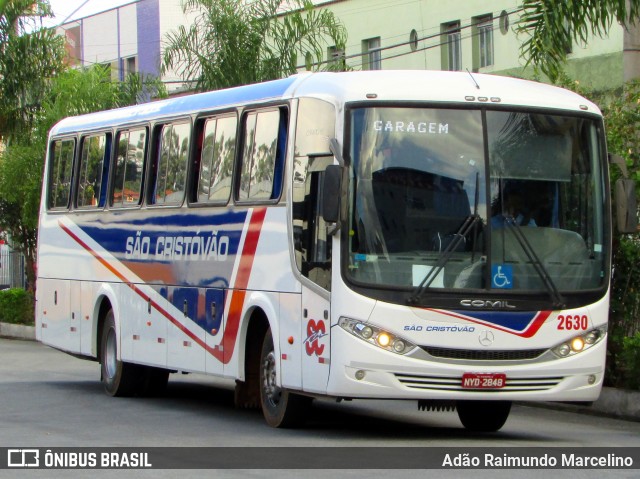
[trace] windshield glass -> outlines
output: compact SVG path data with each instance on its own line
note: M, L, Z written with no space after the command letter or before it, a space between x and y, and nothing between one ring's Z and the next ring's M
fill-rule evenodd
M588 118L507 111L376 107L351 109L350 122L350 200L347 272L349 279L359 284L380 288L416 290L507 290L526 293L574 292L599 288L604 280L604 182L601 169L602 150L598 122Z

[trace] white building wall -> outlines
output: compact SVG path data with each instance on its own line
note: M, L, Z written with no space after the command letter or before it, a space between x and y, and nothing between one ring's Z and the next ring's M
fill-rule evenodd
M137 10L135 4L129 4L118 9L120 28L120 57L124 58L138 55L137 22Z
M115 61L118 57L118 51L119 47L118 38L117 10L109 10L109 11L83 19L82 23L83 41L83 60L85 65L89 65L97 63L107 63Z

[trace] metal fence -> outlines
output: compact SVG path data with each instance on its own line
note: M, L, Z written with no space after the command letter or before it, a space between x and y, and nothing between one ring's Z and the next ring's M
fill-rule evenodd
M8 288L25 288L26 284L25 263L23 254L9 251L0 251L0 290Z

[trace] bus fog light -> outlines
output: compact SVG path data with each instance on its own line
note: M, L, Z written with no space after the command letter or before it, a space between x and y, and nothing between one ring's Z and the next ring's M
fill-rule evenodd
M355 374L355 378L358 380L360 380L364 379L366 374L365 371L361 370L357 370Z
M555 352L560 356L564 357L568 356L571 351L571 349L569 345L565 343L555 349Z
M563 358L575 355L587 350L602 341L606 336L607 330L607 326L603 325L581 334L577 335L554 347L550 350L558 357Z
M576 352L581 352L584 348L585 342L582 337L577 337L572 340L571 345L571 349Z
M594 375L589 375L587 379L589 385L591 385L595 384L596 380L596 376Z
M380 346L382 347L386 347L390 344L391 340L388 334L384 333L380 333L377 337L377 341Z
M373 331L371 327L365 326L360 330L360 332L361 336L365 339L369 339L370 338L373 336Z
M415 344L408 340L397 336L393 333L384 330L372 324L367 324L360 320L343 317L340 317L338 324L344 330L369 344L393 353L401 355L407 355L417 348Z
M405 350L406 346L404 341L398 339L393 342L393 350L397 353L401 353Z
M593 331L589 332L584 338L586 344L594 344L599 339L599 335L597 329Z

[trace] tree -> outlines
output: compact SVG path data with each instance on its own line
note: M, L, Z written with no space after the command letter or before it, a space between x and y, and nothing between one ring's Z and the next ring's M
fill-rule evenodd
M7 141L10 137L20 134L33 126L34 119L38 113L42 100L47 93L50 79L63 69L65 51L63 38L57 35L53 29L38 28L39 19L52 15L48 0L7 0L0 4L0 140Z
M553 81L557 79L561 72L561 68L566 59L567 50L573 41L586 43L590 35L605 36L614 20L625 26L633 26L639 18L640 10L640 0L583 0L577 1L555 0L524 0L522 6L523 12L517 29L518 33L526 33L528 37L521 46L521 55L526 61L527 65L532 64Z
M30 129L15 136L13 140L0 155L0 228L10 235L12 249L24 253L28 288L35 291L35 266L38 217L44 160L46 152L48 132L53 125L64 117L123 106L135 103L144 95L167 96L163 85L155 78L127 78L124 83L111 82L109 67L97 65L87 69L69 69L62 72L52 80L47 96L42 99Z
M266 0L251 2L240 0L184 0L183 7L185 12L197 13L195 21L188 27L182 26L167 36L167 45L163 58L163 70L177 69L185 81L194 81L196 90L201 91L228 87L281 78L296 72L299 65L298 53L302 52L305 56L303 63L321 65L325 51L325 39L329 39L338 49L344 49L346 38L346 30L330 11L324 9L315 10L310 0ZM291 6L300 7L292 11Z

